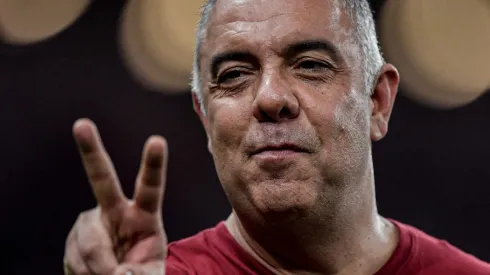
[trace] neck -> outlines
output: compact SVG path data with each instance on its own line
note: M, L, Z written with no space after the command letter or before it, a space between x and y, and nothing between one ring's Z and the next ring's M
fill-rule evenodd
M374 184L363 194L355 193L355 198L345 198L342 202L336 203L335 213L325 213L295 220L289 220L283 224L253 223L233 212L227 221L227 226L231 233L244 249L275 274L330 274L340 275L347 274L372 275L386 263L395 249L398 242L398 233L393 224L378 215L374 195Z

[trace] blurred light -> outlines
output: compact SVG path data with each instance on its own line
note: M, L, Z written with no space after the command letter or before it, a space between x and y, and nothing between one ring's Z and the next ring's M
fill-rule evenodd
M36 43L49 38L59 33L68 27L77 20L90 4L91 0L0 0L0 39L7 43L21 45Z
M185 92L189 91L190 74L192 70L192 66L195 40L195 32L199 17L200 8L204 0L158 0L129 0L125 8L121 24L121 49L126 63L134 76L150 89L165 92Z
M438 108L455 108L468 104L481 96L490 85L490 1L484 0L388 0L381 11L380 26L380 32L381 44L385 53L387 60L395 65L400 71L402 82L406 95L424 104Z

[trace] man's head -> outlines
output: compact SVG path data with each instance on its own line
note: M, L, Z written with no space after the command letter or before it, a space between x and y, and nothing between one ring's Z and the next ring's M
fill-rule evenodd
M214 158L219 178L236 212L247 212L251 219L261 219L272 214L299 214L315 212L322 215L323 208L331 208L345 199L343 195L361 193L371 181L371 140L377 140L385 136L399 78L396 70L390 65L383 64L368 3L361 0L219 0L210 2L205 6L200 26L193 82L195 107L205 127L209 140L209 148Z

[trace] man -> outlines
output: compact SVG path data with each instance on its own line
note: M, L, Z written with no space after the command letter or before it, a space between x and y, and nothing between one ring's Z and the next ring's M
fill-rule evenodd
M167 245L161 217L161 209L167 159L167 144L161 137L151 137L146 143L133 199L128 201L122 194L116 174L93 123L85 119L76 122L73 131L99 207L81 214L67 239L65 258L65 274L168 274L330 274L369 275L490 274L490 266L443 241L431 237L412 227L382 217L377 213L370 142L379 140L385 136L399 81L399 75L392 65L384 63L377 45L374 25L367 0L219 0L208 2L204 8L199 30L194 75L194 105L207 133L209 150L213 156L219 178L234 210L227 220L190 238Z

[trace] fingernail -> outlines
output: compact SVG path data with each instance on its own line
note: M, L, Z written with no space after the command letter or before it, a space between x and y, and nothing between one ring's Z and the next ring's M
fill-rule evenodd
M125 275L133 275L132 271L126 271Z

